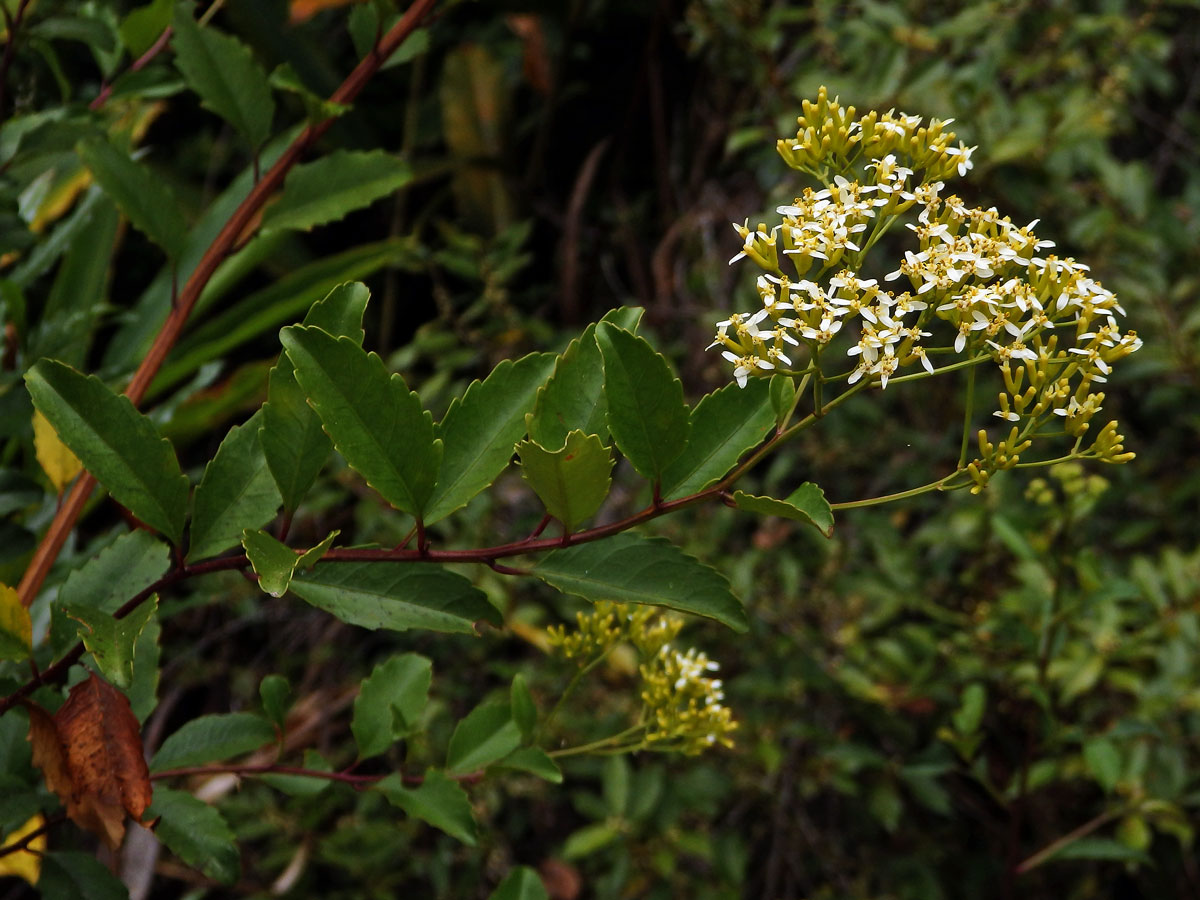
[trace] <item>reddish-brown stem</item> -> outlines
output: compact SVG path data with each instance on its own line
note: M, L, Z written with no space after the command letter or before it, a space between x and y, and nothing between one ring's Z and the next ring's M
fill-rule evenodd
M551 550L564 546L564 538L552 537L536 539L526 539L492 547L456 550L429 550L345 549L332 549L322 559L328 561L373 561L388 560L395 561L472 562L489 564L496 559ZM720 494L724 487L722 484L679 499L663 501L615 522L566 535L568 545L583 543L614 535L661 516L712 498Z
M149 48L135 61L129 67L130 72L138 71L144 67L158 55L168 44L173 32L172 27L168 26ZM97 96L89 105L89 109L94 111L102 107L107 102L113 91L112 83L105 85Z
M543 517L527 539L528 541L539 537L554 518L548 513L543 516Z
M135 373L125 393L136 406L140 403L153 379L178 339L197 300L217 268L234 249L268 199L281 187L287 173L328 129L334 120L330 118L304 129L251 190L210 245L188 279L146 356ZM89 474L78 480L44 535L18 587L21 602L27 607L32 603L83 509L95 483ZM349 105L383 63L416 28L432 7L436 0L415 0L404 15L359 64L330 98L334 104Z

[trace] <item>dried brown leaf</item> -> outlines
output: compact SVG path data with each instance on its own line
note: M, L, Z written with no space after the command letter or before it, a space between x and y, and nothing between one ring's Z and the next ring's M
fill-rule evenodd
M29 708L33 761L44 773L48 787L59 796L71 821L101 837L110 848L119 847L124 835L124 819L126 812L139 822L151 801L152 789L143 753L138 723L124 694L94 674L71 689L68 699L54 716L31 704Z

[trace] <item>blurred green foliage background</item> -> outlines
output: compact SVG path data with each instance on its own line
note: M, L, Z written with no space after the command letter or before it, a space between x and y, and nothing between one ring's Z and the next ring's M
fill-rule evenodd
M226 429L260 404L279 326L296 319L327 284L360 277L373 287L366 342L415 385L436 414L500 359L561 346L577 327L624 303L646 307L645 327L672 353L691 397L728 381L727 367L707 346L715 321L755 296L752 275L725 262L738 248L729 221L755 220L803 186L775 155L774 139L792 133L800 102L824 84L846 104L954 119L977 164L957 189L968 202L1031 221L1117 293L1146 346L1110 381L1107 402L1138 458L1124 468L999 475L982 497L956 494L840 514L834 537L725 509L667 518L652 526L730 575L754 622L749 636L694 623L684 636L722 663L728 702L741 722L735 749L686 759L628 758L570 763L561 788L518 775L471 788L488 831L472 850L344 787L294 797L251 782L224 801L246 858L237 896L266 896L286 873L291 897L484 897L515 862L540 867L552 897L936 900L940 898L1162 898L1200 895L1194 824L1200 801L1200 310L1196 262L1200 222L1200 18L1195 2L711 0L450 3L323 140L323 149L379 147L406 154L418 173L413 187L325 229L260 238L253 263L217 282L153 390L150 408L185 460L201 467ZM147 734L170 729L171 717L254 704L263 674L289 675L314 744L334 757L345 738L349 688L387 654L410 648L434 659L434 692L446 723L525 669L538 696L556 697L569 673L544 658L538 630L575 612L535 588L489 575L482 583L523 627L473 640L363 633L281 600L270 604L236 576L201 579L164 624L164 701ZM888 494L938 478L957 459L958 386L940 380L932 389L857 396L758 476L764 494L812 479L836 502ZM37 351L118 376L132 370L165 310L160 256L114 220L95 225L105 253L29 274L22 286ZM292 24L284 0L227 0L213 21L251 45L268 70L286 62L313 93L328 94L370 41L388 3L329 9ZM234 136L153 64L129 96L145 104L162 97L141 139L158 174L189 209L203 210L248 160ZM87 101L120 66L49 32L8 73L10 111ZM302 541L341 526L359 541L399 541L398 524L343 471L332 469L292 531ZM439 539L462 546L498 533L526 534L541 514L514 477L444 526ZM561 716L564 730L585 737L634 710L633 671L617 657ZM0 397L7 498L33 480L28 400L15 388ZM45 512L3 524L0 580L16 581ZM137 4L38 2L34 22L76 6L109 28ZM62 563L93 553L125 526L92 517ZM187 872L166 872L151 896L226 896Z

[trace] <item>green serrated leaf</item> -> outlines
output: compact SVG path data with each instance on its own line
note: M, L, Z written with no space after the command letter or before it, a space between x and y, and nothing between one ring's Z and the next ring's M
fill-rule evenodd
M127 397L113 393L96 376L87 376L53 360L41 360L24 375L34 404L52 424L61 439L117 501L177 545L181 539L186 513L188 485L169 442L162 438L149 419L137 411Z
M383 794L389 802L403 810L406 814L419 818L469 846L476 846L476 827L469 799L460 785L438 770L429 769L426 773L420 785L412 788L405 786L401 777L395 773L374 784L373 789Z
M306 395L295 378L293 365L283 352L269 376L267 402L263 408L263 420L260 437L267 463L288 511L296 509L327 459L333 445L322 429L320 419L308 404ZM361 345L364 335L362 319L370 294L365 285L355 282L336 286L325 298L313 304L304 320L304 324L318 327L332 335L349 337Z
M458 723L451 737L447 754L446 771L453 774L465 774L483 769L488 765L502 759L519 747L522 740L521 732L511 713L510 705L506 702L493 702L479 705Z
M712 618L739 632L749 629L745 609L733 594L725 577L661 538L648 538L627 532L600 540L552 551L533 567L532 574L562 591L593 601L631 602L661 606Z
M536 353L515 362L501 362L484 381L474 381L461 399L455 397L437 431L437 436L444 441L444 452L437 484L428 502L427 523L435 522L465 505L472 497L491 484L507 465L513 454L515 443L526 433L525 419L535 400L538 390L553 370L555 358L552 354Z
M505 879L489 897L488 900L549 900L549 896L541 879L535 870L525 866L518 866L513 868Z
M174 33L172 41L176 66L206 107L229 122L247 141L256 152L270 135L275 109L274 100L266 73L253 57L249 48L232 36L196 24L189 5L179 5L176 10L173 25Z
M442 454L442 441L435 437L432 418L398 373L389 376L379 355L364 352L350 337L335 338L317 327L294 326L281 330L281 340L295 369L297 378L340 454L385 500L398 509L420 518L436 482Z
M568 433L561 450L550 452L532 440L521 441L516 447L522 470L522 476L542 501L550 515L562 522L567 532L572 532L579 523L591 517L607 497L611 484L611 472L614 462L611 452L597 435L585 435L581 430Z
M813 525L826 537L831 537L834 524L833 511L825 499L823 490L818 486L810 482L805 482L784 500L751 495L741 491L735 491L732 499L738 508L753 512L806 522Z
M562 772L552 758L544 751L537 747L521 747L511 753L495 765L501 767L530 773L551 783L558 784L562 782Z
M339 220L352 211L366 206L408 184L412 178L411 168L403 160L379 150L362 152L339 150L311 163L298 166L289 173L280 199L265 211L262 226L264 231L275 229L309 230L314 227Z
M79 142L76 148L78 155L95 180L133 225L164 251L171 260L178 260L186 243L188 230L178 205L165 184L145 167L101 137ZM155 184L155 190L146 190L146 184Z
M510 702L513 718L519 728L523 741L529 741L533 734L537 724L538 714L536 705L524 674L517 672L512 681L510 691Z
M690 426L688 409L684 401L681 381L675 377L666 360L644 339L603 321L596 329L596 338L602 354L608 427L618 447L639 474L656 485L668 465L682 453L687 443Z
M745 453L759 444L775 421L768 396L768 387L765 379L753 379L743 388L730 384L702 398L690 415L691 428L688 443L682 454L671 463L662 475L662 495L668 498L677 498L696 493L717 483L734 467Z
M50 643L56 654L60 654L77 640L77 623L63 614L62 606L89 607L111 614L130 598L155 582L166 572L170 564L170 548L148 531L139 529L121 535L97 555L75 569L60 588L52 612Z
M274 726L265 718L256 714L242 712L225 714L206 715L189 721L166 739L149 764L151 771L161 771L229 759L249 753L275 741L276 737Z
M258 528L274 517L283 502L267 464L259 437L263 416L261 409L245 423L230 430L207 467L195 494L187 560L194 561L212 556L238 544L244 530Z
M552 377L538 392L533 412L527 419L529 438L543 447L561 447L566 440L568 433L574 430L596 435L602 440L607 436L607 410L603 387L602 357L595 339L596 325L589 325L580 337L571 341L564 353L558 358Z
M622 306L608 311L601 319L601 323L607 322L632 333L636 333L645 311L643 307Z
M122 619L115 619L109 614L92 607L62 607L64 613L82 624L78 631L79 638L91 654L104 677L123 690L128 689L132 683L136 645L141 634L157 610L158 598L154 595L141 604Z
M298 556L294 550L265 532L246 529L242 536L242 543L254 571L258 576L260 589L272 596L281 597L287 590L298 561Z
M318 565L311 574L293 577L291 591L309 603L330 613L342 621L370 629L385 628L398 631L414 628L469 634L475 633L474 622L483 620L499 626L501 618L484 594L462 576L428 563L365 562L361 563L337 562Z
M407 735L417 726L427 703L432 674L432 664L429 659L412 653L393 657L377 666L363 683L354 704L351 728L359 749L359 758L363 759L382 754L397 740Z
M235 883L240 874L240 855L234 833L218 810L187 793L166 788L160 785L154 789L153 801L146 813L146 819L158 818L154 834L181 860L219 882L228 885Z
M252 567L259 578L259 588L272 596L279 597L286 593L296 572L313 566L330 547L341 530L333 531L315 547L301 554L264 532L245 529L242 534L242 543Z
M260 683L259 692L265 715L281 733L284 729L286 717L292 701L290 684L285 676L278 674L267 675Z

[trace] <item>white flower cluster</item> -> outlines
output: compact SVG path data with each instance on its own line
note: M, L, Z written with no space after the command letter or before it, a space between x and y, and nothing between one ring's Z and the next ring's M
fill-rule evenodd
M961 355L970 363L990 357L1003 371L1006 387L995 415L1009 421L1038 421L1052 413L1067 420L1067 433L1080 436L1103 399L1091 386L1105 381L1113 362L1142 346L1135 333L1120 332L1116 316L1125 314L1113 294L1088 275L1088 267L1072 259L1040 254L1054 244L1035 235L1036 221L1021 228L992 209L968 208L956 195L944 196L945 183L928 173L965 174L971 167L971 148L949 146L953 136L940 121L923 128L918 117L876 112L857 120L822 93L817 104L808 103L797 143L780 142L780 151L789 164L809 172L839 161L847 172L861 171L860 182L836 173L821 190L806 189L792 204L777 208L782 221L773 227L736 225L743 247L730 263L749 258L766 272L756 280L762 307L751 313L737 313L718 323L713 344L734 367L734 378L744 387L750 377L778 373L813 375L825 381L844 377L849 385L868 378L883 387L903 368L919 366L916 377L936 373L932 357ZM910 209L916 217L906 225L919 243L883 281L907 280L907 291L889 291L865 271L864 258L883 234ZM850 370L829 372L822 354L839 333L851 335ZM855 154L887 143L903 152L871 157L864 166ZM812 120L824 109L825 125Z

